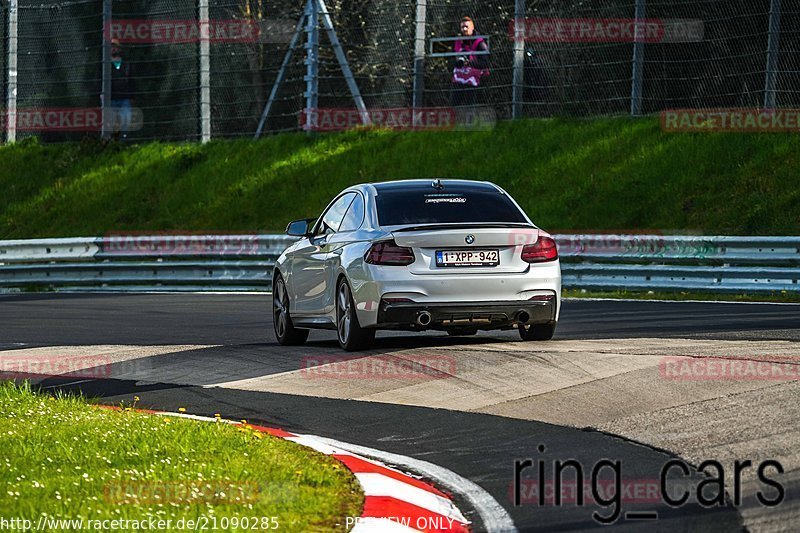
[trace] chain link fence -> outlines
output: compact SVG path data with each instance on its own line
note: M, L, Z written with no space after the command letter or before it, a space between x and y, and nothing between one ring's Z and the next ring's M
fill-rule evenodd
M744 108L800 109L800 0L615 0L549 1L351 0L0 0L0 64L3 100L3 139L15 142L32 135L49 142L75 140L90 136L120 136L130 140L204 140L227 137L253 137L262 125L264 133L303 129L303 108L357 109L356 101L346 75L349 68L365 109L447 108L452 103L453 41L441 40L458 36L461 17L469 16L489 45L488 73L475 91L477 103L491 109L498 119L562 116L580 117L655 114L670 109ZM346 64L345 70L324 22L327 9ZM134 108L125 118L125 105Z

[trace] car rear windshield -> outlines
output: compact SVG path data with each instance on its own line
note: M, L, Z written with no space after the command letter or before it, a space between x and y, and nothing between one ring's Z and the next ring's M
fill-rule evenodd
M492 189L450 190L435 191L428 189L394 190L380 191L376 198L378 219L381 226L429 224L467 223L527 223L525 217L508 196Z

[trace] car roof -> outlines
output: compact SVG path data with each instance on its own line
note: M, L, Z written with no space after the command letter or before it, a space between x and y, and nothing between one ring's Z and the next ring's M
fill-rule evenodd
M432 183L439 179L446 192L449 189L458 191L483 190L498 191L497 186L489 182L460 179L431 178L425 179L414 179L380 182L371 184L378 193L385 192L405 190L428 190L432 188Z

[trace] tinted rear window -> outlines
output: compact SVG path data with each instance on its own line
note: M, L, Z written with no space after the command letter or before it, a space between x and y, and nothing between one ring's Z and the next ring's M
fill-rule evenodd
M379 192L376 198L377 215L381 226L413 224L482 223L494 222L499 223L527 223L522 213L507 196L494 189L447 190L437 191L428 188L424 189L388 190Z

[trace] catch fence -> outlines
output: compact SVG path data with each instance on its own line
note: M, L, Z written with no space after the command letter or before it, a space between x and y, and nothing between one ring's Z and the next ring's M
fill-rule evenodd
M800 0L734 0L723 2L692 0L590 0L579 2L520 0L483 1L405 0L0 0L0 70L2 74L3 139L14 142L34 135L45 141L77 140L87 136L113 136L121 129L129 140L203 140L309 128L307 110L356 110L362 122L395 115L374 113L382 110L446 108L451 105L453 57L449 55L463 15L469 15L489 44L488 75L482 78L475 101L497 119L564 116L579 117L656 114L668 109L800 109ZM118 56L131 70L124 89L114 79ZM130 100L132 111L120 111L120 101Z

